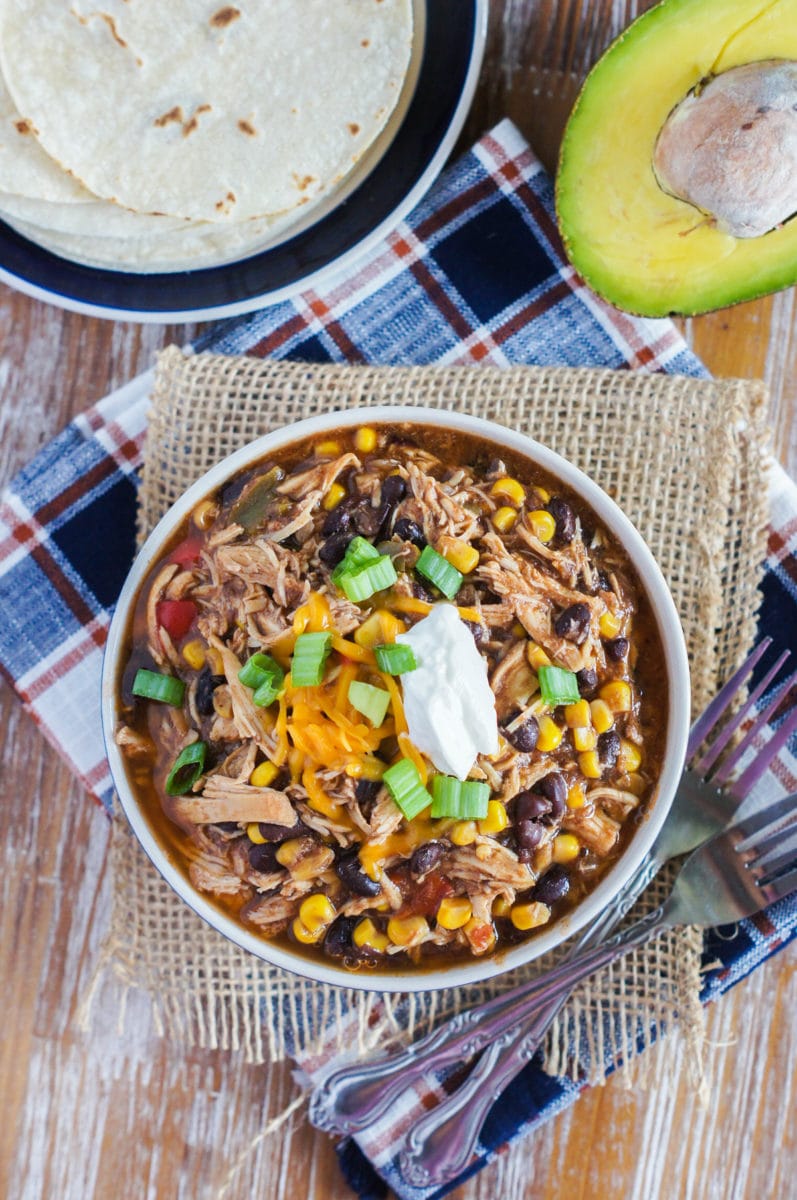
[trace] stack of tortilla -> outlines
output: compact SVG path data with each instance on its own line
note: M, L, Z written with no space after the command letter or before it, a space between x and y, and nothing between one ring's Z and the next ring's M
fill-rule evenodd
M382 130L399 98L412 51L412 0L238 0L234 6L203 0L0 0L0 219L56 254L90 264L140 272L187 269L244 256L282 234L340 185Z

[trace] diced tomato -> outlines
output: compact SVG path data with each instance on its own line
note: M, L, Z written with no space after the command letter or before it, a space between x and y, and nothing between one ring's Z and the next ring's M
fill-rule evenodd
M202 545L202 540L198 537L191 537L178 544L169 556L168 561L182 565L188 565L197 562L200 556Z
M393 881L398 883L404 897L404 902L397 916L422 915L432 918L436 913L443 898L454 894L454 888L448 879L438 871L430 872L419 884L413 881L409 895L401 885L401 882L393 878L395 872L389 871L390 876Z
M196 618L198 608L194 602L187 600L166 600L159 602L156 606L156 617L159 625L164 628L171 638L176 641L185 636Z

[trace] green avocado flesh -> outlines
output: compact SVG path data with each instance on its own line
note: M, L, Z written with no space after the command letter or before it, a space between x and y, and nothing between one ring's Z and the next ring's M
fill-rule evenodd
M652 170L657 137L672 110L700 83L742 64L774 60L797 60L797 0L664 0L634 22L608 50L589 74L569 120L562 143L556 189L557 215L567 254L578 272L597 293L621 309L647 316L690 315L717 309L786 287L797 281L797 217L758 237L737 238L723 231L693 204L664 192Z

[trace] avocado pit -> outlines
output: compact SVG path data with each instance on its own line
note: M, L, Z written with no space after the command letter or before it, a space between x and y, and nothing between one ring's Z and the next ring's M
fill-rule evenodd
M714 77L688 94L671 112L657 137L652 164L659 186L669 194L690 204L708 216L720 231L737 238L757 238L782 225L797 212L797 61L770 59L733 68Z

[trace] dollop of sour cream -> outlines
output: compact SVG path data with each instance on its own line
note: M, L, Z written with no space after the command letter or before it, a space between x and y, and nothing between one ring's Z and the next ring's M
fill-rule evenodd
M402 674L403 701L410 739L417 748L427 755L438 770L465 780L479 753L493 754L498 752L498 726L493 693L489 685L486 662L480 654L470 632L452 604L440 603L408 632L397 636L395 641L412 647L418 665L416 670Z

